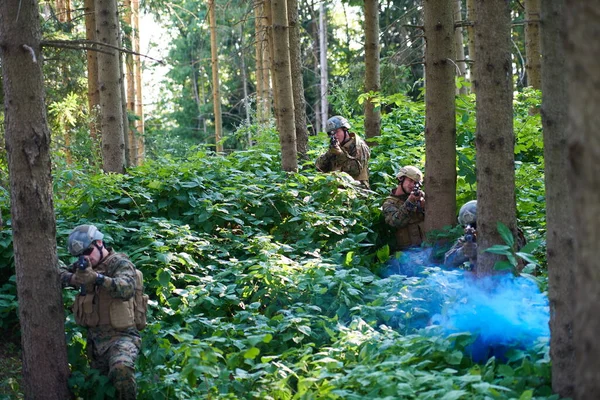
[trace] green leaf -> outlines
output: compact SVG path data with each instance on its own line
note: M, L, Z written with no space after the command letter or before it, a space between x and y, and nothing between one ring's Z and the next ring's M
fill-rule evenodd
M376 255L379 261L379 262L383 263L390 259L390 250L389 245L386 244L386 245L382 247L377 250Z
M529 389L529 390L524 391L519 398L519 400L531 400L533 397L533 390Z
M247 359L254 359L260 354L260 350L257 348L255 347L253 347L249 349L244 353L244 358Z
M502 261L497 261L494 266L494 269L498 271L509 270L513 268L513 265L508 261L504 260Z
M514 244L514 238L512 233L510 229L505 225L501 222L497 222L497 229L505 243L506 243L511 249Z
M447 392L439 399L442 400L456 400L468 395L469 394L467 391L463 390L452 390Z
M507 256L508 255L513 253L511 253L511 249L509 246L505 245L493 245L485 250L485 252Z

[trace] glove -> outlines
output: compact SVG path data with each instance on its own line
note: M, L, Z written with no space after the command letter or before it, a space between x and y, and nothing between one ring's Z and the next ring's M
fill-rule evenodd
M80 286L94 283L98 275L91 267L89 267L83 270L79 269L78 268L73 277L73 283Z
M467 258L471 260L471 259L475 259L477 255L477 244L472 242L467 242L463 245L462 249L463 255Z
M338 143L338 145L332 146L329 148L329 152L334 155L337 156L344 154L341 148Z

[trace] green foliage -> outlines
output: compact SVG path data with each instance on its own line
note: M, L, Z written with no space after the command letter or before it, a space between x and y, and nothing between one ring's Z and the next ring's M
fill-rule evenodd
M439 294L422 279L397 276L381 279L378 273L391 254L385 242L391 235L381 220L380 203L395 184L395 175L400 165L411 164L424 168L423 106L399 95L382 97L383 132L372 152L370 167L373 193L357 188L346 174L316 174L311 160L297 174L281 172L277 136L272 128L243 127L252 130L258 144L250 149L216 157L202 147L187 149L185 158L161 155L157 146L156 157L122 175L96 173L58 163L53 175L59 257L67 261L66 237L74 225L93 222L104 232L107 243L126 253L145 274L146 292L150 295L149 324L143 334L143 347L138 362L138 382L141 399L187 398L356 399L368 398L463 399L551 398L548 343L541 343L529 351L513 351L505 364L492 359L484 365L474 363L462 351L474 340L467 332L446 337L432 327L417 330L411 326L426 326L430 317L421 306L422 298L430 299ZM69 310L66 325L72 375L70 385L79 397L111 396L113 388L84 362L85 332L74 324ZM464 168L459 167L459 199L472 199L475 193L470 175L474 167L472 98L464 97L459 115L458 140ZM11 238L10 228L0 231L0 272L8 283L0 289L0 321L3 332L16 324ZM535 141L528 141L517 175L517 181L533 182L541 176ZM531 207L521 213L527 231L538 236L544 209ZM543 185L525 189L520 183L519 207L536 196L543 196ZM327 148L325 136L311 137L311 159ZM528 259L533 246L511 255ZM76 293L64 290L65 304L69 304ZM3 211L7 209L8 195L0 198ZM354 127L361 127L361 118L350 119Z

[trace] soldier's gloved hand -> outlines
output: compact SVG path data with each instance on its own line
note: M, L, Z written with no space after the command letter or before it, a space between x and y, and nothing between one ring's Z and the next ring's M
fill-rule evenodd
M335 156L341 155L344 153L338 143L334 146L330 146L329 151L332 154L337 155Z
M471 259L475 259L477 255L477 244L473 242L467 242L463 245L462 250L463 254L466 258Z
M91 267L82 270L78 268L73 277L72 280L73 283L80 286L89 284L94 283L98 275Z

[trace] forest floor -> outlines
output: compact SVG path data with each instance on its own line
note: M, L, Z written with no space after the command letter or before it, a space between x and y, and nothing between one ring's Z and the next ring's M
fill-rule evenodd
M0 399L23 399L22 395L20 394L22 386L22 370L20 346L12 341L0 341Z

